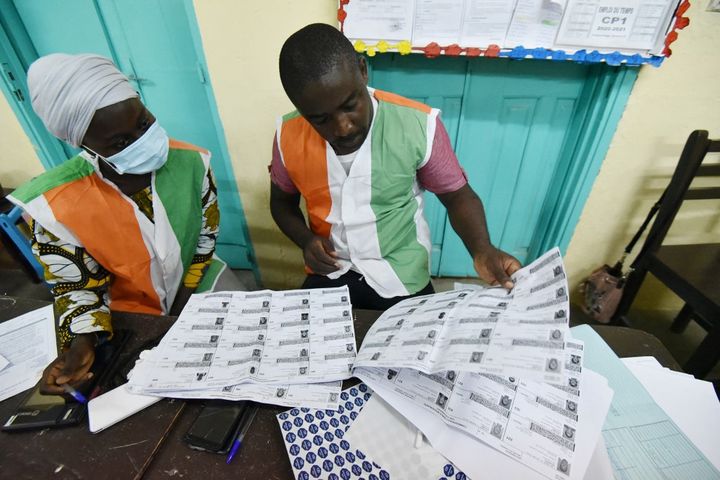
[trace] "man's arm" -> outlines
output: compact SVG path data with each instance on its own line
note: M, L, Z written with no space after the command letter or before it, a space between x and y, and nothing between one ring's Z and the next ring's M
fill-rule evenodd
M452 227L458 234L473 258L474 267L481 278L492 285L499 284L509 289L514 287L510 276L522 266L518 260L493 246L490 241L483 204L478 196L469 185L469 183L455 191L436 195L447 209Z
M281 231L303 251L305 263L315 274L330 274L339 268L334 259L336 255L332 242L328 239L315 235L308 227L299 205L300 201L300 194L286 192L271 181L270 209L272 216Z

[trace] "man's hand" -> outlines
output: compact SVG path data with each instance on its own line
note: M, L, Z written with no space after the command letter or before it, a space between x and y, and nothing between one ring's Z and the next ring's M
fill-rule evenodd
M314 235L305 245L303 249L303 253L305 264L311 269L313 273L324 275L337 271L340 268L335 259L337 256L333 244L329 239Z
M510 277L514 273L521 268L521 264L516 258L496 248L491 246L475 256L474 261L474 267L481 279L491 285L501 285L508 290L512 289L514 285Z
M40 393L56 395L66 393L61 385L66 384L75 387L90 379L93 373L89 372L95 357L95 345L98 337L94 334L81 334L74 338L70 347L62 353L44 370L40 385Z

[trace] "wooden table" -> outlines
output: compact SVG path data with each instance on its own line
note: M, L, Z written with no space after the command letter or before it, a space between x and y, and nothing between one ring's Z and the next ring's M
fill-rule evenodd
M262 405L246 437L243 447L230 465L226 465L224 456L190 450L181 440L201 407L201 401L162 401L98 434L89 433L85 424L75 427L9 434L0 432L1 478L58 478L126 479L141 477L151 479L239 478L256 479L289 479L294 478L275 415L288 408ZM664 366L680 371L680 366L656 337L641 331L625 327L593 327L619 356L654 356ZM163 335L176 318L120 313L114 315L114 328L126 328L135 332L119 361L124 361L145 342ZM0 296L0 322L48 303ZM356 336L359 344L379 313L371 311L356 311ZM10 415L24 394L19 395L0 403L0 419ZM358 382L354 378L344 386Z

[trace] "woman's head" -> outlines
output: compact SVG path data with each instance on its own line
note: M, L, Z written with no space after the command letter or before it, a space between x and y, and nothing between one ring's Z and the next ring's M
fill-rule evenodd
M51 133L60 139L75 147L81 146L96 111L134 98L139 104L138 95L127 79L110 60L104 57L92 54L71 55L65 54L52 54L40 58L31 65L28 71L28 85L33 108Z
M159 168L167 159L168 145L167 135L141 101L128 80L108 58L90 54L75 55L53 54L39 59L32 64L28 72L28 83L33 107L51 133L75 147L81 147L105 161L119 173L144 174Z

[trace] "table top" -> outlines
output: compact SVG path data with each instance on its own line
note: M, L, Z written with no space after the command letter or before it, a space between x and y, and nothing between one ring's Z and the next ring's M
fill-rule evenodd
M240 477L244 478L287 479L293 478L283 439L275 416L288 408L262 404L232 465L225 465L225 456L191 450L181 440L201 408L202 400L184 401L166 399L97 434L89 433L86 423L73 427L26 432L0 433L0 450L2 454L3 474L16 478L116 478L196 478L200 475L210 478ZM622 327L592 326L619 356L654 356L663 365L676 370L681 367L656 337L641 331ZM139 347L153 339L160 339L176 318L124 313L115 313L113 322L116 329L130 329L134 333L119 360L123 361L136 353ZM48 304L46 302L0 296L0 322ZM356 338L359 345L380 312L356 310L355 315ZM23 397L24 393L0 402L0 420L7 418ZM356 378L345 382L344 388L358 382Z

